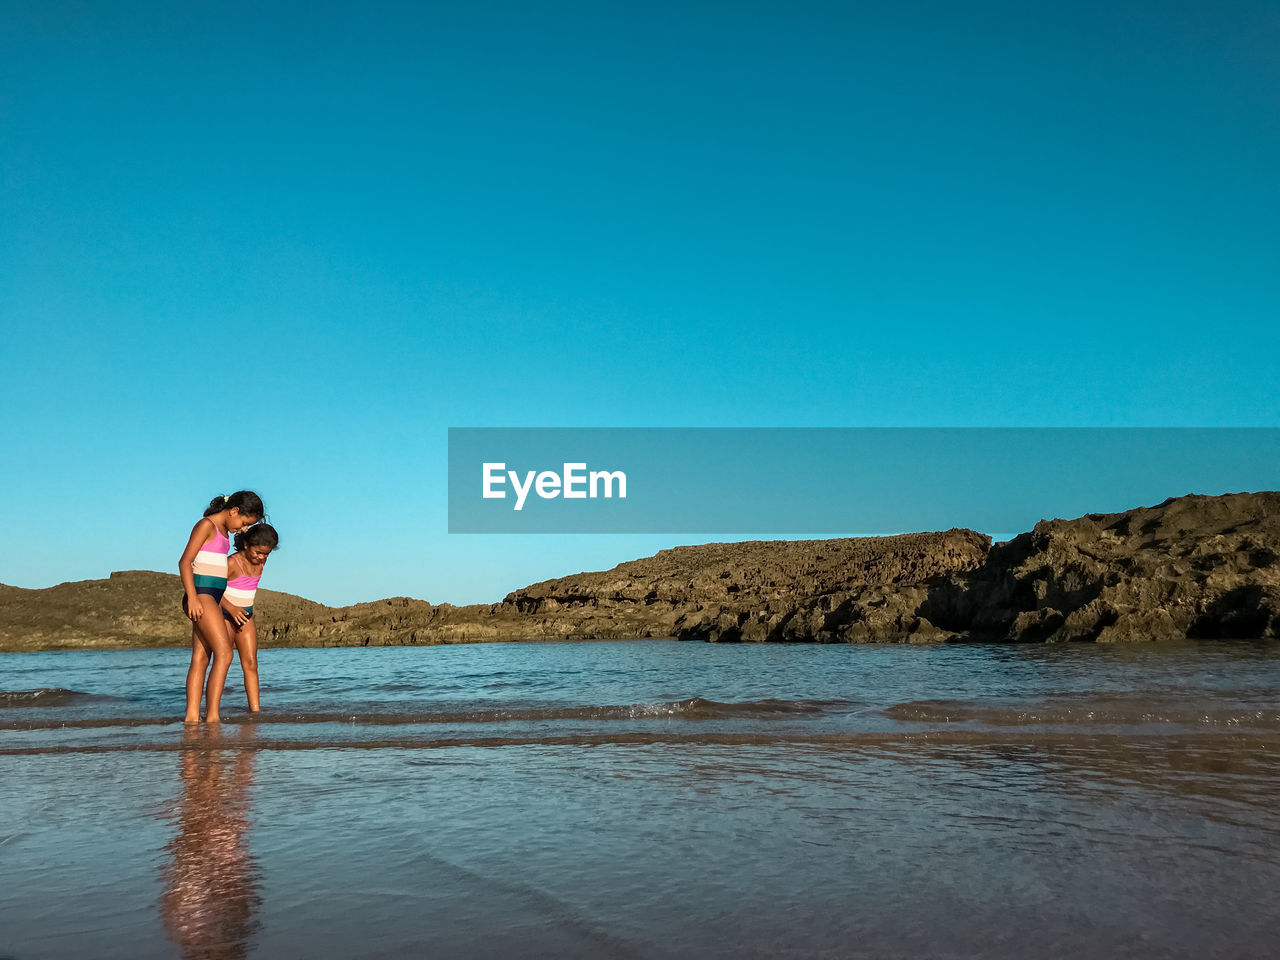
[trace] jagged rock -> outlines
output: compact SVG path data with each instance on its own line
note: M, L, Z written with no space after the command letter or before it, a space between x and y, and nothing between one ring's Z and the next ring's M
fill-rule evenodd
M966 639L1054 642L1084 640L1110 642L1181 637L1276 637L1280 595L1280 492L1172 498L1157 506L1067 520L1040 521L1033 530L993 548L984 566L968 579L957 579L930 601L944 615L936 620Z
M615 619L640 617L666 629L661 635L721 642L808 641L871 642L943 635L931 625L921 633L917 611L932 585L950 575L970 572L981 565L990 547L990 538L966 529L896 536L802 541L759 541L678 547L598 573L585 573L535 584L509 594L502 604L535 619L555 612L570 623L588 609Z
M534 639L673 637L721 642L1124 642L1180 638L1274 638L1280 635L1280 492L1178 497L1153 507L1038 523L1031 531L994 546L985 535L966 530L866 538L709 544L673 548L611 569L544 581L513 592L500 603L459 607L400 597L335 609L275 591L260 591L255 607L263 647L428 644ZM38 591L0 585L0 650L185 645L190 629L178 607L181 589L176 575L126 570L103 580L68 583Z

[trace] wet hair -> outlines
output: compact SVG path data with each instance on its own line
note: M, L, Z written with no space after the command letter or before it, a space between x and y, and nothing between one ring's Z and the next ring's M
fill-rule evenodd
M268 523L260 522L236 534L234 540L236 552L241 552L251 547L266 547L271 550L277 549L279 542L277 531Z
M210 503L203 516L207 517L226 509L235 508L243 515L253 516L261 520L265 515L265 509L262 501L257 494L251 491L242 490L227 496L217 496Z

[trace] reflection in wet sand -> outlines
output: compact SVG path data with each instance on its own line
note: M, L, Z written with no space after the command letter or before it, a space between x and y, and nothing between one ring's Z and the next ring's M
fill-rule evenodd
M742 957L1225 958L1273 956L1280 923L1280 646L1211 645L1161 650L958 648L770 648L604 642L274 653L272 713L186 734L173 722L172 683L161 700L137 694L138 677L173 670L172 652L34 654L24 673L5 663L19 702L0 709L0 954L56 960L160 960L165 957L464 958ZM94 783L94 804L83 805L85 782Z
M166 848L169 858L164 868L164 890L160 902L161 915L170 937L181 947L182 957L206 960L235 960L246 957L257 927L259 868L249 849L250 795L253 778L255 724L241 725L234 735L204 725L187 727L179 767L183 790L174 815L179 831Z

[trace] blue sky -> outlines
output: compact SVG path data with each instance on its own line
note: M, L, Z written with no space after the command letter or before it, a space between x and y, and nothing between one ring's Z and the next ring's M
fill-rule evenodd
M606 566L680 542L680 537L446 535L447 426L1276 426L1280 282L1280 13L1272 3L468 4L0 3L0 451L6 536L0 582L35 587L133 568L173 570L187 531L211 495L247 486L261 491L284 542L263 584L335 604L401 594L455 602L491 601L532 580Z

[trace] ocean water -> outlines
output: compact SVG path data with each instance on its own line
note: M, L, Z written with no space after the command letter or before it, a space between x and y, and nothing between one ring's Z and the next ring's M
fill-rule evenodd
M235 665L218 726L181 724L186 653L180 650L0 655L0 957L653 957L1273 957L1280 926L1280 645L1233 643L1132 646L742 646L639 641L262 651L263 714L247 716Z

